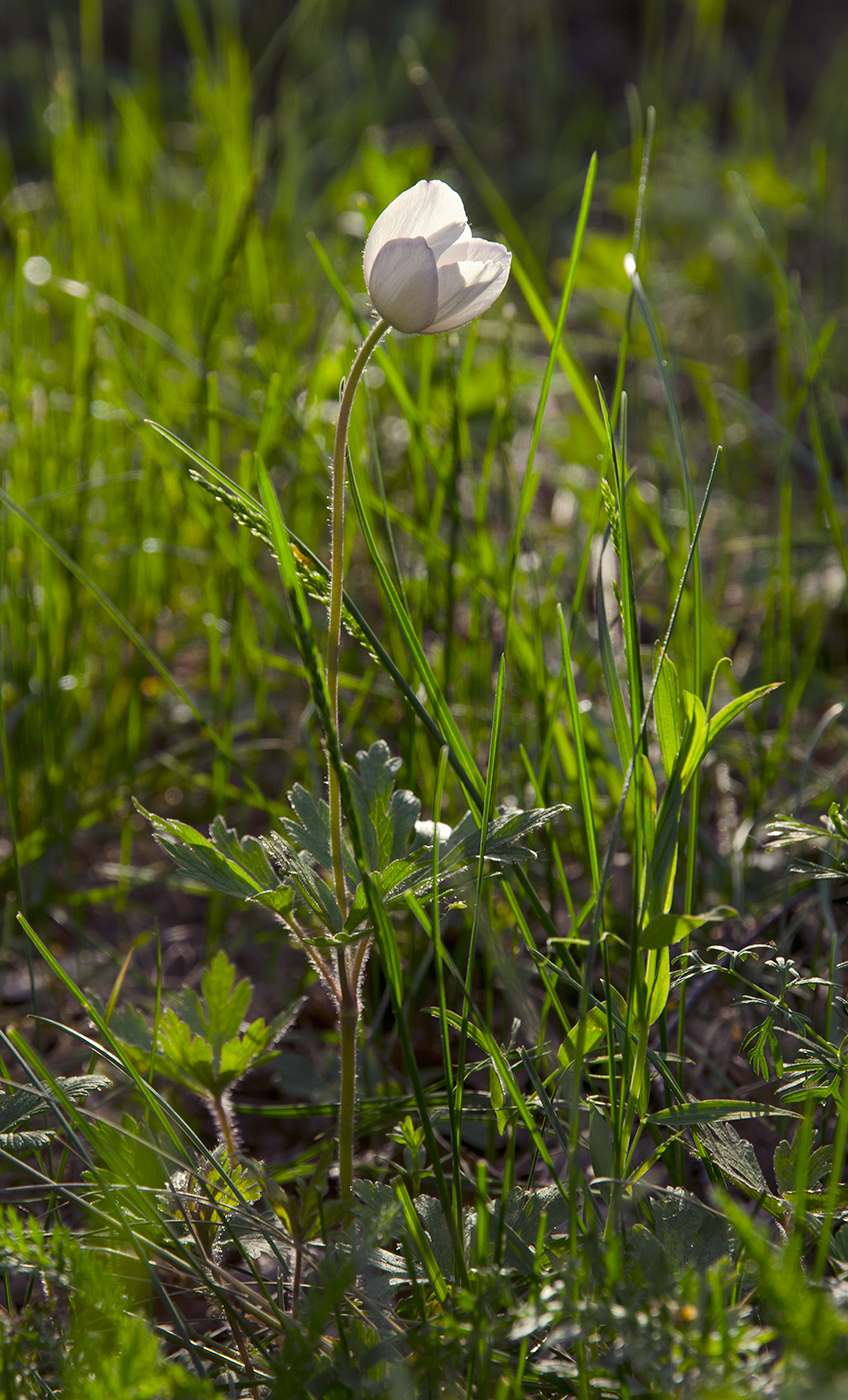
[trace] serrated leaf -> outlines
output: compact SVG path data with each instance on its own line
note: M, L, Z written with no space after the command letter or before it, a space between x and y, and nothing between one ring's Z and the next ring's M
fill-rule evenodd
M24 1088L0 1095L0 1133L8 1133L30 1118L35 1113L44 1111L51 1103L60 1102L59 1097L50 1084L42 1084L37 1090ZM95 1074L69 1077L57 1076L55 1083L63 1094L74 1101L83 1099L90 1094L110 1086L112 1081L104 1076Z
M214 846L235 865L240 867L251 880L255 881L260 889L272 888L278 883L278 879L259 840L249 835L241 839L235 830L227 827L221 815L215 817L210 827L210 838Z
M568 1223L569 1205L558 1186L548 1186L535 1190L516 1187L508 1192L504 1206L504 1222L507 1258L523 1277L529 1277L533 1272L537 1262L535 1253L542 1213L546 1215L546 1238Z
M58 1075L55 1082L65 1095L75 1101L86 1097L91 1093L106 1089L112 1085L112 1080L106 1076L98 1074L88 1074L84 1075L67 1077Z
M207 1035L215 1042L228 1039L237 1032L246 1013L252 996L252 983L246 977L235 984L235 969L223 950L218 950L210 966L202 974L201 983L205 1007L204 1021Z
M202 998L190 990L184 991L173 1006L165 1008L159 1020L157 1052L171 1076L203 1096L217 1099L250 1069L272 1058L274 1044L294 1018L301 1003L280 1014L267 1026L262 1017L249 1024L244 1024L252 993L252 984L248 978L235 983L235 970L223 950L219 951L201 978Z
M22 1155L27 1152L39 1150L49 1144L56 1136L55 1130L27 1130L20 1132L6 1132L0 1133L0 1148L13 1155Z
M165 819L147 811L136 801L136 809L150 821L156 841L186 875L208 888L239 898L248 898L263 887L244 867L220 852L210 840L187 824L173 819Z
M657 1235L672 1273L678 1277L690 1268L702 1274L730 1251L732 1235L728 1222L723 1216L709 1209L693 1196L679 1188L671 1188L661 1197L655 1198L652 1203Z
M385 1183L375 1182L365 1179L356 1179L353 1184L353 1194L362 1204L365 1211L392 1221L398 1218L401 1212L400 1205L391 1186Z
M425 1195L419 1195L414 1202L416 1212L429 1239L439 1270L446 1279L453 1276L455 1262L452 1239L440 1202L437 1198Z
M149 1055L153 1047L152 1031L141 1012L134 1006L128 1004L115 1008L109 1022L109 1030L127 1046Z
M695 1130L699 1141L707 1151L713 1164L719 1167L728 1179L754 1197L769 1196L767 1183L758 1162L752 1145L740 1136L727 1121L717 1121L713 1123L703 1123Z
M413 833L420 814L421 805L417 797L407 789L399 789L393 794L389 808L392 827L392 843L389 860L394 861L402 856Z
M281 825L295 846L300 845L318 862L328 868L332 868L332 859L328 804L323 800L318 804L309 792L299 784L295 784L288 794L288 800L297 818L297 823L287 818L281 819Z
M778 1190L785 1196L795 1191L798 1154L798 1137L791 1144L784 1140L776 1145L773 1160L773 1164ZM829 1170L832 1162L833 1152L832 1145L825 1145L810 1153L806 1166L806 1181L808 1187L816 1185Z
M328 933L337 937L343 933L343 923L341 913L333 890L327 882L308 861L284 845L279 835L275 833L263 842L274 858L285 862L285 878L289 887L282 885L275 890L265 891L255 897L253 901L273 910L285 919L292 907L291 891L294 890L311 910Z
M361 750L357 752L358 774L351 770L351 777L357 780L368 811L372 814L375 830L382 825L388 810L396 775L401 765L401 758L393 757L385 741L377 740L366 750Z
M672 1280L669 1265L662 1245L658 1239L645 1225L635 1224L627 1240L628 1254L633 1264L647 1284L652 1295L658 1297L669 1292Z

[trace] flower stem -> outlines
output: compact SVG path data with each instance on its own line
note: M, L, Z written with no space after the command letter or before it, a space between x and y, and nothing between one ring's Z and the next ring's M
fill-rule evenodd
M336 428L332 472L331 521L331 579L327 657L327 678L330 702L330 718L336 734L339 729L338 700L338 680L343 590L345 474L348 431L353 400L361 376L369 357L387 328L387 321L379 319L359 348L344 386ZM332 759L328 754L328 782L332 860L336 897L344 919L347 913L347 903L342 852L342 819L340 790ZM339 957L340 973L343 958Z
M385 320L379 319L359 348L343 389L336 428L332 470L331 519L331 580L328 624L327 670L331 723L337 736L339 731L338 682L343 591L345 478L348 431L354 396L369 357L388 327ZM339 1180L341 1199L348 1203L352 1198L357 1035L359 1019L358 975L352 977L344 948L338 950L336 958L340 1047L340 1093L338 1130ZM344 921L347 914L347 900L344 876L341 797L338 777L328 745L328 782L331 846L335 894Z
M348 1202L352 1199L357 1036L360 1011L356 981L351 981L345 949L340 949L338 953L339 984L341 994L338 1007L340 1042L340 1095L338 1129L339 1185L342 1201Z

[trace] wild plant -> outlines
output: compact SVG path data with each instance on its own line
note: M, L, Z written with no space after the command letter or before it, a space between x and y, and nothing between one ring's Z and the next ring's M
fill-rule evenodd
M221 227L200 355L176 360L201 393L208 431L204 454L183 440L175 398L131 423L167 476L168 496L197 512L208 601L210 716L144 635L171 626L158 607L167 523L138 550L139 627L94 583L91 560L26 507L3 484L4 521L100 601L148 673L131 700L126 751L137 760L141 702L168 693L211 745L208 835L160 810L133 765L136 813L122 787L119 898L131 889L134 822L143 816L187 891L210 891L212 946L228 936L227 913L247 909L301 951L333 1003L338 1066L334 1144L309 1144L293 1162L260 1161L245 1152L238 1089L247 1073L271 1069L303 1003L251 1018L251 986L219 945L195 990L155 997L150 1015L126 1006L125 963L107 1000L99 1000L23 909L20 923L56 985L86 1018L51 1027L104 1074L61 1076L15 1027L3 1032L10 1092L0 1101L0 1152L46 1205L44 1227L9 1210L0 1222L0 1262L28 1284L19 1328L0 1318L3 1364L30 1383L32 1349L43 1346L45 1385L89 1394L206 1394L212 1385L259 1395L663 1395L809 1393L846 1364L840 1281L848 1254L842 1180L848 1116L837 936L823 977L764 942L729 948L740 897L702 894L703 774L740 720L751 743L781 668L774 665L743 691L731 674L702 556L723 452L690 447L641 243L654 114L636 152L631 248L618 261L621 343L593 386L566 331L588 230L598 163L590 161L555 316L547 311L548 280L500 197L475 166L412 45L404 61L513 251L472 236L459 195L440 181L421 180L387 203L363 245L369 320L314 234L311 242L351 331L341 350L321 354L322 413L343 371L332 443L328 563L293 530L298 518L267 471L287 413L297 428L286 450L326 469L326 442L285 395L299 387L295 330L286 368L272 367L255 439L233 477L222 468L222 425L245 405L207 359L240 238L255 287L267 286L263 237L249 214L252 183L247 72L235 48L225 84L197 77L198 103L221 144L214 167ZM215 560L295 644L325 767L278 800L243 763L227 672L249 677L252 738L266 717L263 666L277 663L254 621L225 620ZM579 499L583 536L568 596L540 577L532 546L553 398L564 373L580 429L568 450L592 474ZM163 349L163 334L109 292L55 273L22 233L14 288L16 366L33 297L65 299L77 309L81 384L89 332L133 369L122 326ZM688 1058L687 990L725 973L741 996L742 1044L764 1093L705 1097ZM420 518L400 559L391 527L404 515L384 490L367 368L399 406ZM636 356L654 384L658 478L674 507L642 488L653 462L632 452L628 368ZM491 348L486 402L491 421L473 491L459 468L471 456L467 395L480 347ZM475 570L469 647L487 706L453 683L466 550ZM346 588L346 492L357 511L357 548L379 585L384 617ZM511 312L479 325L513 276L547 356L531 369ZM431 966L438 1065L420 1063L411 1025ZM450 623L441 652L424 634L439 631L417 593L419 570L442 576ZM390 1019L402 1053L376 1092L366 1087L375 1056L366 1007L378 1031ZM360 699L379 682L404 718L362 741ZM532 397L524 461L508 458L518 363ZM771 1119L782 1135L766 1164L733 1124ZM391 190L420 173L415 153L376 164ZM250 802L263 833L240 835L223 817L229 802ZM72 120L60 133L71 162L88 149ZM42 1296L68 1326L46 1346ZM770 269L785 311L794 292L775 253ZM255 566L260 543L274 554L282 590ZM823 467L822 501L836 549L839 520ZM162 1346L128 1320L133 1307L155 1321ZM167 755L187 788L194 749ZM845 813L834 809L823 840L845 839ZM810 828L786 818L779 839L810 840ZM502 466L504 519L487 525ZM797 394L806 394L824 352L819 341ZM181 1106L181 1092L205 1106L199 1127ZM772 593L784 652L788 603ZM127 433L98 406L97 433ZM175 453L207 495L176 478ZM26 397L17 379L10 404L22 424ZM780 758L769 750L760 778L764 789ZM81 454L86 425L76 416L71 437ZM376 466L373 483L361 469L366 443ZM465 341L435 341L470 324Z

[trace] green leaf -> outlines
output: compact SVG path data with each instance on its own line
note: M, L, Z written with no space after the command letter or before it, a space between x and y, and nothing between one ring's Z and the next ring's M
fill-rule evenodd
M51 1104L61 1102L60 1093L74 1101L80 1100L111 1085L111 1080L101 1075L86 1075L71 1077L58 1076L55 1080L56 1089L48 1082L35 1089L19 1089L0 1095L0 1133L9 1133L36 1113L45 1111Z
M702 1274L730 1251L732 1236L728 1222L722 1214L708 1208L693 1196L679 1188L670 1188L660 1197L655 1198L652 1203L657 1236L673 1274L678 1277L690 1268Z
M603 561L604 549L602 549L598 565L596 585L596 598L598 633L604 679L611 710L617 746L623 771L627 770L632 756L633 742L612 646L606 610L603 576Z
M288 800L298 820L283 818L280 823L297 850L301 846L317 861L328 868L332 867L332 860L329 824L329 809L325 800L317 804L309 792L299 784L295 784L288 794Z
M536 1248L542 1215L545 1215L546 1237L567 1223L569 1216L568 1202L556 1184L534 1190L516 1187L507 1192L504 1204L504 1221L507 1259L525 1277L530 1277L537 1266Z
M394 1189L401 1204L406 1224L413 1244L420 1257L430 1283L440 1303L444 1304L448 1297L448 1288L431 1244L431 1239L422 1227L421 1220L403 1182L399 1180L395 1183ZM438 1203L434 1198L422 1197L418 1201L423 1213L427 1211L426 1203L432 1199L438 1207ZM453 1261L453 1253L451 1249L450 1259L452 1267ZM432 1218L428 1223L433 1228ZM442 1211L442 1222L444 1225L444 1215Z
M589 1149L594 1177L611 1178L615 1173L615 1159L612 1139L609 1127L604 1116L594 1104L591 1106L589 1136Z
M214 1041L227 1039L237 1032L250 1004L253 984L246 977L235 984L235 970L223 950L219 950L208 968L202 974L201 984L205 1005L206 1032Z
M670 779L680 748L681 737L680 718L680 689L677 671L667 653L661 668L654 695L654 713L664 772L667 780Z
M646 982L650 989L648 1012L648 1024L653 1025L666 1007L670 990L670 961L668 949L652 950L649 956L646 974Z
M268 1025L260 1018L244 1027L252 992L252 984L248 978L235 983L235 970L223 950L219 951L201 978L202 998L190 990L183 991L173 1007L166 1007L159 1020L157 1052L165 1064L159 1063L171 1076L203 1096L218 1099L250 1069L267 1061L273 1053L273 1046L294 1018L300 1003L282 1013Z
M20 1132L16 1131L0 1133L0 1147L11 1155L19 1156L32 1151L36 1151L48 1145L56 1136L55 1130L28 1130Z
M666 790L660 803L656 819L653 848L650 860L647 882L648 908L657 913L663 912L669 900L669 891L676 867L678 838L684 798L683 769L696 736L696 719L687 719L680 746Z
M760 1117L799 1117L794 1112L771 1105L728 1099L709 1099L698 1101L692 1100L686 1104L659 1110L646 1116L646 1122L673 1127L681 1127Z
M759 699L779 688L780 681L759 687L733 700L713 717L710 721L706 722L701 702L684 691L684 705L688 707L691 702L699 709L702 720L699 737L690 750L683 773L683 785L684 789L689 783L717 737L734 719L740 715Z
M787 1195L795 1190L798 1159L798 1137L791 1144L784 1140L776 1146L773 1159L774 1172L778 1188L782 1195ZM833 1145L825 1145L811 1152L806 1165L806 1179L808 1187L816 1185L830 1169L833 1156Z
M109 1021L110 1030L124 1045L148 1055L153 1049L153 1041L151 1029L141 1012L130 1004L115 1008ZM102 1013L102 1006L98 1005L98 1010Z
M504 1109L505 1101L505 1091L495 1067L490 1064L489 1069L489 1095L492 1107L495 1113L497 1130L499 1134L503 1135L508 1125L508 1116Z
M640 935L639 943L642 948L648 950L656 950L668 947L699 928L705 925L738 917L737 911L728 906L718 906L714 909L703 914L684 915L665 913L657 915L650 919Z
M733 1184L740 1187L753 1197L770 1197L766 1180L757 1160L753 1146L739 1135L726 1120L711 1123L703 1122L697 1128L696 1135L699 1142L708 1154L710 1159Z
M596 1006L591 1008L586 1015L583 1045L584 1056L589 1054L607 1034L607 1022L605 1008ZM558 1048L558 1061L566 1069L572 1064L576 1051L579 1033L579 1021L569 1031L567 1037Z
M208 888L242 899L248 898L265 888L251 871L256 865L256 858L252 848L246 853L239 848L240 857L237 861L225 854L210 840L187 824L173 819L165 819L145 810L139 803L135 802L136 809L152 823L155 840L187 876ZM228 849L230 837L235 838L235 833L229 833L221 821L219 830L227 835L219 837Z
M402 760L391 756L388 744L378 739L368 750L357 753L359 773L349 768L352 795L357 808L370 871L377 873L405 850L420 812L420 803L413 793L403 790L394 793L394 780Z
M210 826L210 837L213 845L232 863L244 871L248 878L256 882L260 889L273 888L277 883L277 878L268 860L260 841L249 835L240 839L235 831L227 827L222 817L217 815Z
M283 820L291 829L285 837L275 832L263 840L265 848L279 864L284 882L278 889L262 892L254 901L273 910L285 919L292 908L292 890L296 892L317 918L323 928L318 938L337 943L343 931L342 915L333 889L304 857L295 851L295 846L287 843L293 839L292 832L295 826L300 833L305 829Z
M740 715L759 699L779 688L783 682L775 682L758 687L731 701L710 720L707 729L705 749L709 749L717 736L734 719Z

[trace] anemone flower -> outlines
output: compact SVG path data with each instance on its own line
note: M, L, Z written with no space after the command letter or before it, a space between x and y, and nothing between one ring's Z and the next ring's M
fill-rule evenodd
M502 291L509 274L511 255L501 244L473 238L459 194L441 181L421 181L391 202L374 223L364 248L364 274L368 293L379 316L392 327L406 333L434 334L454 329L476 319L490 307Z

